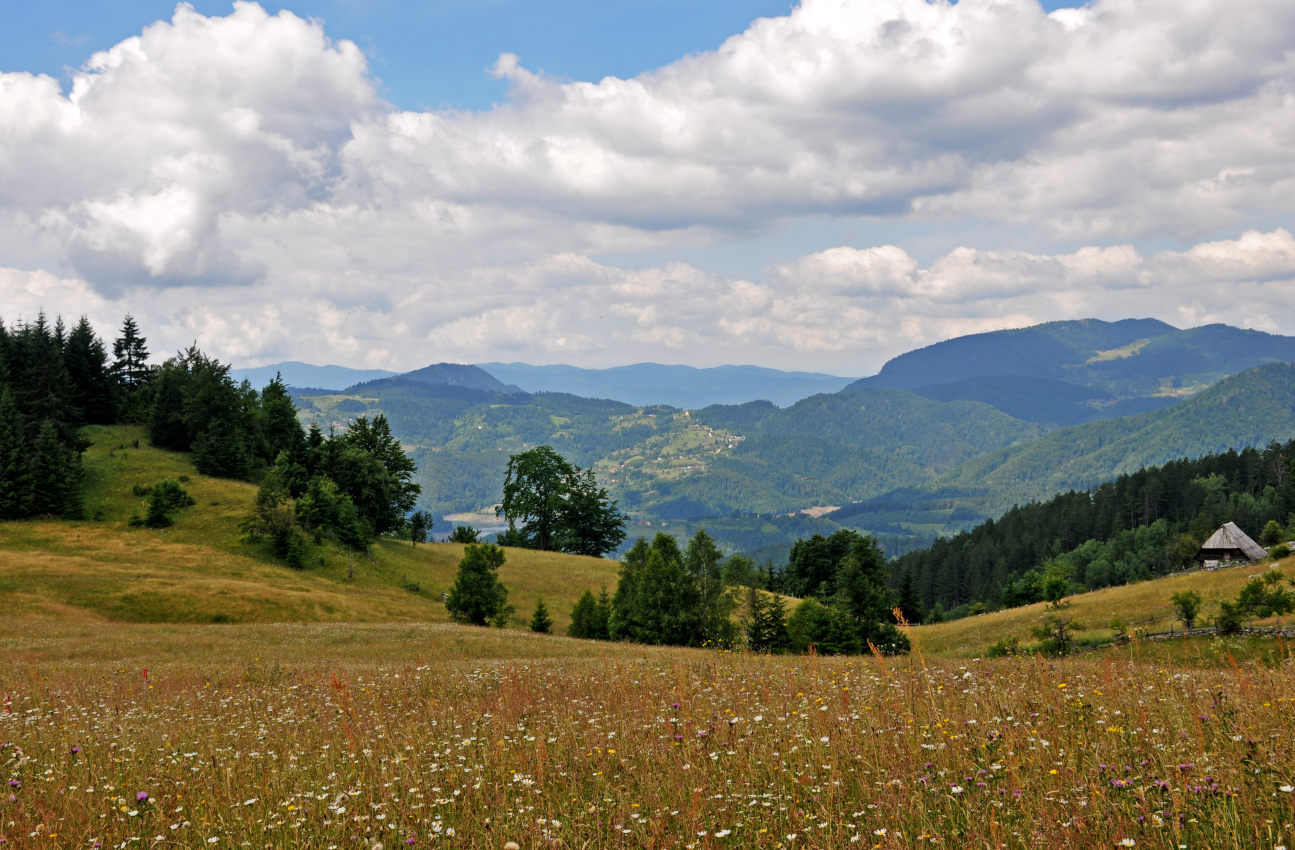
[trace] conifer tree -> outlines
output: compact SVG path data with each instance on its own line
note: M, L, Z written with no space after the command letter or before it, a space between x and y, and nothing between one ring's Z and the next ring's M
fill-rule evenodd
M94 332L86 317L82 316L68 335L64 348L64 358L72 385L73 403L81 412L83 421L92 424L112 424L117 418L116 387L107 360L107 352L103 343Z
M32 502L31 457L22 416L8 387L0 384L0 519L14 519L30 515Z
M112 370L120 384L127 390L135 390L146 382L148 374L147 360L149 355L145 339L139 332L139 328L132 316L128 313L124 317L119 337L113 343L114 360Z
M34 447L32 466L32 489L31 512L37 515L53 515L68 519L78 518L83 514L80 491L81 471L79 454L63 445L53 422L46 420L40 425Z
M502 627L514 609L507 602L507 590L497 578L497 570L505 561L504 549L493 544L470 544L465 547L455 580L447 596L445 604L453 619L458 622L481 626L492 624Z
M539 598L533 616L530 622L530 630L537 633L547 634L551 633L553 622L547 608L544 603L542 598Z

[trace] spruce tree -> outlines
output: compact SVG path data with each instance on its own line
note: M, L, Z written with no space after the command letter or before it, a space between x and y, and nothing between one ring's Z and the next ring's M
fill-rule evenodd
M567 633L569 637L587 639L597 638L593 631L597 605L592 591L586 590L578 599L571 612L571 620Z
M295 406L280 376L275 377L260 393L260 420L266 451L265 460L272 462L285 451L290 459L297 459L301 457L306 447L306 437L297 418Z
M0 519L14 519L30 515L32 504L31 452L27 441L23 419L8 387L0 384Z
M53 421L45 420L40 424L34 448L32 467L32 489L31 512L37 515L52 515L64 518L79 518L82 513L80 489L81 471L79 455L62 444Z
M68 336L64 348L64 359L72 383L73 403L80 409L83 421L93 424L111 424L117 421L116 387L107 360L107 352L103 343L94 332L86 317L82 316Z
M468 544L465 548L454 583L448 593L445 604L454 621L482 626L492 624L502 627L506 622L513 609L507 603L507 590L497 578L497 569L504 563L505 555L503 549L493 544Z
M550 634L553 623L552 619L541 597L537 602L533 616L530 622L530 628L533 632L545 634Z
M132 391L143 385L147 379L148 370L146 364L149 354L144 337L140 335L138 325L129 313L124 317L119 337L113 343L114 360L112 370L119 383L128 391Z

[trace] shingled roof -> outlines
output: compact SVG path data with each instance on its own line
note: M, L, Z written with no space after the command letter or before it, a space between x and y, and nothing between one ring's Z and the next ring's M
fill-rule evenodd
M1197 560L1238 560L1245 559L1256 561L1264 559L1267 555L1266 551L1248 536L1233 522L1227 522L1208 538L1197 553Z

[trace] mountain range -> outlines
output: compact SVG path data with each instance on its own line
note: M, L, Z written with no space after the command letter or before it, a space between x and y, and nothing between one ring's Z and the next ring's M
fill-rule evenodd
M353 416L383 412L420 467L424 507L440 515L489 510L498 501L508 455L547 443L581 466L591 467L637 524L686 529L703 523L730 551L782 544L807 531L847 526L877 533L890 551L897 552L995 515L1011 505L1068 488L1083 488L1140 465L1295 437L1295 338L1215 325L1181 331L1156 320L1083 320L958 338L900 355L871 377L780 407L769 401L682 407L637 404L560 392L530 390L523 369L494 375L479 367L447 364L364 382L334 394L296 393L303 418L343 427Z
M497 384L499 389L520 392L556 392L618 401L638 406L664 405L686 410L716 404L733 404L765 399L779 406L786 406L813 394L838 391L856 379L820 373L789 371L753 366L699 367L642 363L596 370L566 365L533 365L518 363L484 363L474 367ZM259 388L279 374L286 385L296 388L339 391L367 382L401 375L392 371L350 369L339 366L317 366L293 361L258 367L230 370L235 381L247 380ZM402 376L427 383L437 383L440 372L455 364L436 364ZM458 379L446 378L445 383L454 384L456 379L487 389L487 380L478 373L469 379L464 372Z

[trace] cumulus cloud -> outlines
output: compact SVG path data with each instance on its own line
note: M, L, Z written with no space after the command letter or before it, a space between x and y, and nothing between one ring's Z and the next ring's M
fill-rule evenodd
M334 301L324 297L284 305L273 288L209 290L197 298L193 287L125 292L116 301L97 296L85 282L0 268L0 286L18 293L17 306L30 318L55 293L60 301L83 304L105 333L130 309L153 334L154 351L164 355L199 339L215 356L245 364L293 358L404 370L443 360L474 362L496 359L611 365L644 360L714 364L739 361L785 368L827 368L842 374L871 375L890 356L946 338L1067 318L1155 316L1183 328L1217 321L1280 333L1295 306L1295 236L1281 229L1144 255L1132 246L1090 247L1054 255L958 248L924 266L897 246L837 247L771 266L756 280L724 277L681 263L641 269L620 268L576 254L556 254L531 263L476 268L467 282L455 274L429 277L424 288L386 302ZM459 285L482 296L445 300L430 294Z
M512 86L508 102L486 111L408 112L381 101L360 49L329 38L322 23L240 1L226 17L205 17L187 6L85 62L64 92L50 76L0 72L0 263L8 310L44 290L50 311L146 304L171 345L198 339L230 359L314 358L372 366L411 366L432 359L571 359L611 363L639 359L753 360L778 365L857 364L865 372L887 355L950 335L1056 318L1145 314L1184 324L1220 319L1269 328L1290 304L1291 238L1285 230L1263 230L1295 207L1295 6L1284 0L1253 0L1241 14L1226 0L1103 0L1046 15L1034 0L805 0L786 16L759 20L718 47L630 79L565 82L544 77L505 53L492 70ZM787 223L839 218L928 228L974 221L999 246L1040 244L1035 253L969 245L920 263L902 244L830 247L746 276L661 259L678 251L777 233ZM1143 238L1195 247L1147 255L1136 247ZM1088 246L1048 252L1046 243Z

